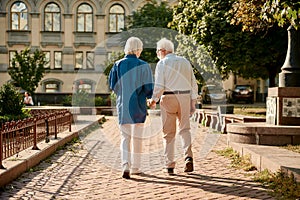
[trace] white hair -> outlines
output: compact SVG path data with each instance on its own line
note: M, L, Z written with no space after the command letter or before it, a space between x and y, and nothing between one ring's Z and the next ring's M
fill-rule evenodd
M174 53L174 46L173 42L165 38L163 38L157 42L157 49L164 49L169 52Z
M130 37L126 42L124 49L125 54L137 54L135 53L139 52L143 50L143 44L141 40L139 38L135 37Z

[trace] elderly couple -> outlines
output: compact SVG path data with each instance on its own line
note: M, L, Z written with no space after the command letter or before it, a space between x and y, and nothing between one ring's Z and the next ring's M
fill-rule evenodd
M120 125L121 139L120 150L121 148L122 174L123 178L129 179L131 174L138 174L142 173L141 166L142 138L143 128L147 113L147 103L150 108L155 108L157 102L160 101L161 116L163 127L164 167L164 171L170 175L174 174L175 162L174 156L176 128L177 126L176 122L177 118L179 129L178 134L181 136L184 153L185 163L184 172L191 172L194 170L193 163L193 154L191 148L191 137L189 116L195 111L195 106L198 89L193 70L188 60L174 54L174 43L164 38L157 42L157 56L160 60L157 64L155 71L155 79L154 84L151 70L149 64L139 58L143 49L143 43L138 37L130 37L126 42L124 50L125 54L124 58L117 61L112 68L109 75L109 84L111 88L117 96L117 106L118 120Z

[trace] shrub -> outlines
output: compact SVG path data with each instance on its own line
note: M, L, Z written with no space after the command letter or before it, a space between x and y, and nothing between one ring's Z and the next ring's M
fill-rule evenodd
M99 96L100 97L95 97L95 106L102 106L107 105L107 103L105 99Z
M2 123L7 121L16 120L22 119L30 116L29 111L24 109L23 98L21 94L19 92L12 84L8 83L5 83L0 89L0 122Z

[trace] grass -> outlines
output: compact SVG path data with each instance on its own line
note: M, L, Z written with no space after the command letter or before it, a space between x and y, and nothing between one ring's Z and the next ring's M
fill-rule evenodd
M218 150L213 152L215 152L219 155L223 156L227 158L231 159L231 167L238 168L238 169L242 169L245 171L251 171L256 170L255 166L253 166L250 160L250 156L241 157L238 153L231 148L227 148L223 150Z
M298 153L300 153L300 145L288 145L286 146L281 146L281 148L282 148Z
M293 173L288 175L280 171L276 173L271 173L267 170L255 173L253 180L262 184L266 189L270 190L270 194L279 200L295 200L300 198L300 183L297 183L295 179ZM250 162L250 157L246 156L247 157L242 157L235 151L231 148L227 148L223 150L215 151L217 154L229 158L231 161L231 167L242 169L246 171L251 171L256 169Z
M292 173L288 175L280 171L276 173L271 173L267 170L264 170L264 171L256 173L254 177L254 181L262 183L265 188L272 190L271 194L279 200L295 200L300 198L300 183L296 182L293 174Z
M234 108L234 114L243 115L252 116L261 117L265 117L266 115L266 108L258 107L248 107L244 106L246 107L240 107Z

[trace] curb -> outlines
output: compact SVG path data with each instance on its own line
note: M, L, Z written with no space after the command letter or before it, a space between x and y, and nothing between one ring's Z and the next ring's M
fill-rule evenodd
M54 136L51 138L49 144L44 141L38 143L38 148L41 150L33 150L29 148L23 151L19 152L18 156L13 156L6 159L3 162L5 169L0 169L0 187L3 187L11 182L17 178L25 172L37 165L43 160L50 156L60 147L71 141L75 138L79 138L79 135L91 127L97 124L105 118L102 114L97 120L86 125L76 130L71 132L67 132L59 133L57 139L54 139Z
M256 167L258 171L262 171L266 169L273 173L280 171L289 174L293 174L297 182L300 182L300 154L278 147L249 144L245 144L230 142L228 142L228 146L232 147L236 151L242 156L250 155L250 160L252 164Z

